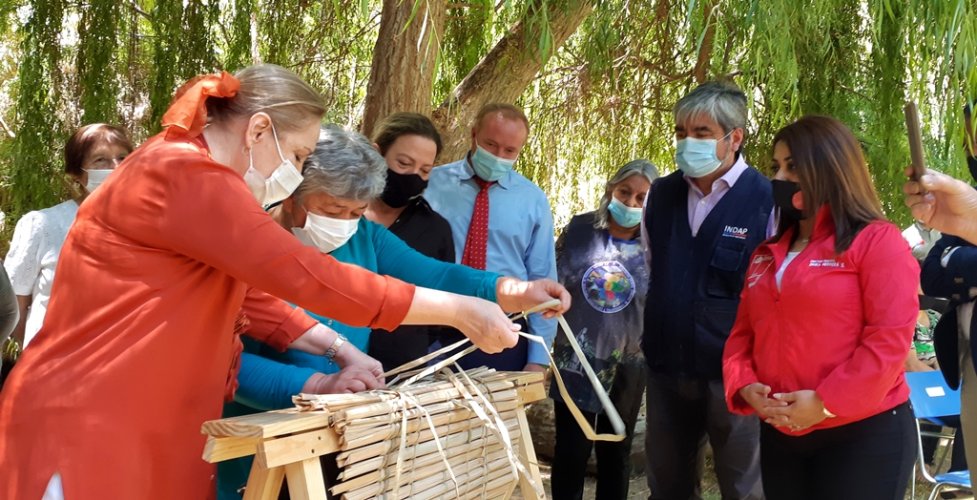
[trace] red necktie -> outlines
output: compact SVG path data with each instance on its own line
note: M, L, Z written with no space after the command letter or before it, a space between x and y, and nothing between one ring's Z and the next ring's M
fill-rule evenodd
M485 270L486 266L487 239L488 235L489 202L488 193L493 183L474 176L475 181L480 186L480 190L476 197L472 215L461 262L462 264L476 269Z

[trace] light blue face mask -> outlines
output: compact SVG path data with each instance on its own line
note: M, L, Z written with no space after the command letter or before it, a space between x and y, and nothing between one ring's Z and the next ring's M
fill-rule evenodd
M719 140L725 140L732 132L732 130L720 139L700 139L689 137L677 141L675 159L677 167L687 176L693 178L698 178L706 176L716 171L722 163L716 153Z
M506 173L512 170L515 159L510 160L497 157L488 152L480 146L476 144L476 150L471 156L471 163L475 173L478 177L486 181L493 182L497 181L503 177Z
M635 208L626 206L616 198L612 196L608 206L608 210L615 222L623 228L632 228L640 224L642 215L642 208Z

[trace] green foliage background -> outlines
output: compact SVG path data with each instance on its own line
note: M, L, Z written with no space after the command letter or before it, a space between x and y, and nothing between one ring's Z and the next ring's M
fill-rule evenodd
M961 146L964 95L977 96L977 0L608 0L595 2L594 11L564 46L554 47L546 29L534 45L547 64L521 98L535 130L517 167L549 193L559 227L574 213L594 208L606 177L620 165L639 156L653 160L663 172L672 170L672 105L695 85L694 70L701 51L710 77L731 78L746 90L752 102L748 160L762 169L769 164L770 138L778 128L806 113L830 114L844 120L861 139L888 215L904 225L910 220L898 194L908 154L902 118L903 101L912 98L920 103L930 166L961 176L967 175ZM8 214L7 235L23 212L55 204L67 194L61 171L62 145L72 129L84 123L107 120L128 127L138 141L154 133L175 87L196 73L218 69L233 70L258 60L280 64L295 70L322 91L329 105L329 121L356 127L363 105L382 2L375 0L0 0L0 115L6 125L0 128L0 208ZM547 5L561 5L560 0L469 0L453 2L414 0L447 9L431 107L438 105L519 18L547 26Z

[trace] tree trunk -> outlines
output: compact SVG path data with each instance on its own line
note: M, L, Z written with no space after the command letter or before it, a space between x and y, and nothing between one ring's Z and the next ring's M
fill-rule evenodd
M444 144L441 160L452 161L462 156L469 148L470 126L479 109L484 105L491 102L514 103L543 67L547 54L539 54L539 42L544 35L542 27L523 20L507 33L453 90L448 99L433 112L433 120L441 132ZM549 2L550 53L555 52L570 36L590 13L593 6L591 1L579 0L566 0L558 2Z
M383 0L379 33L374 50L361 127L361 132L369 137L378 121L393 112L406 111L426 114L431 111L434 70L443 30L446 9L445 0Z
M705 82L707 77L713 49L715 34L715 29L717 21L715 18L715 10L717 5L715 0L707 1L703 6L703 10L704 18L706 23L705 32L698 52L697 61L693 71L694 78L697 84Z

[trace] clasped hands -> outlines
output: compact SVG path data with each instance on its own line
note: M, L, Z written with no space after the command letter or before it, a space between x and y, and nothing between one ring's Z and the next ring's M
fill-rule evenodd
M758 382L747 385L740 389L739 394L757 413L764 422L777 427L783 427L793 431L798 431L806 429L823 421L826 417L824 403L814 390L801 390L792 392L771 394L771 387Z

